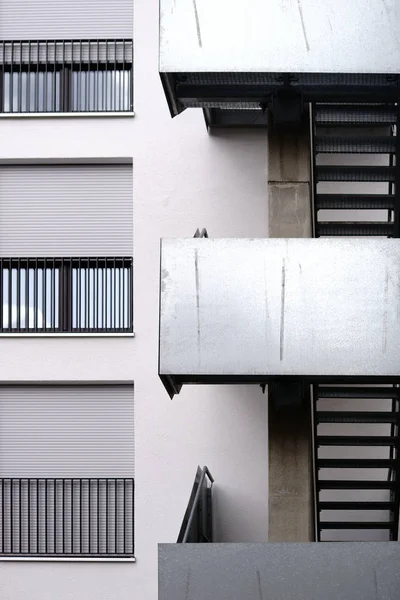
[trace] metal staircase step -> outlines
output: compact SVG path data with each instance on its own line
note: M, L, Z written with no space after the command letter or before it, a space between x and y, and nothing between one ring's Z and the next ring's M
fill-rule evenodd
M394 491L398 488L398 483L394 481L372 480L319 480L316 484L317 490L389 490Z
M396 174L396 169L392 166L361 166L326 165L315 167L316 182L395 182Z
M367 522L353 521L320 521L319 525L321 529L331 529L339 530L344 529L348 530L359 529L365 530L388 529L394 529L395 525L393 521L382 522L376 521Z
M395 205L395 196L392 194L316 194L315 201L317 210L328 209L337 209L341 210L348 209L354 209L358 210L367 209L367 210L382 209L393 210Z
M315 151L318 153L333 153L368 154L383 154L394 153L396 150L396 137L392 136L367 136L363 137L347 136L339 136L317 135L315 138Z
M396 123L396 109L392 105L368 104L349 105L341 104L317 104L315 108L315 121L316 125L331 126L347 125L354 126L360 125L365 126L375 126L390 125Z
M390 222L341 222L318 222L316 226L316 237L325 236L392 236L394 232L394 224Z
M321 436L316 436L316 444L320 446L389 446L396 447L400 446L400 438L397 436L348 436L325 435Z
M385 459L352 459L318 458L316 462L318 468L342 468L346 469L351 468L398 468L400 464L400 459L393 459L389 458Z
M391 423L398 423L400 419L400 413L389 412L361 411L317 411L316 416L317 423L370 423L374 424Z
M396 507L396 502L383 502L365 501L361 502L343 501L344 502L338 501L321 501L317 504L320 510L385 510L389 510L393 511Z
M324 398L363 399L394 399L400 397L400 388L390 387L365 387L359 386L349 387L327 386L321 386L317 386L317 399Z

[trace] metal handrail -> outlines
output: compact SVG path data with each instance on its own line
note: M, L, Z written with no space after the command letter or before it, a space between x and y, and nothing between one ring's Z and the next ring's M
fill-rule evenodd
M199 466L197 472L193 490L193 492L197 484L197 488L194 497L191 496L185 515L183 523L177 541L179 543L187 543L187 542L195 516L200 504L201 495L206 478L207 477L211 483L210 490L211 490L214 480L207 466L204 466L202 470Z

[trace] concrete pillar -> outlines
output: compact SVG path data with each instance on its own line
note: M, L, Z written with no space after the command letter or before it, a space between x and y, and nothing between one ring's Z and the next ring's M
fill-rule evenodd
M270 393L269 404L269 542L302 542L315 540L314 527L314 510L311 411L310 401L306 400L299 406L277 408L276 397L273 403ZM269 237L312 237L310 144L308 123L306 123L303 131L296 133L269 133L269 175L268 180L269 216ZM279 404L285 404L285 398L280 397Z

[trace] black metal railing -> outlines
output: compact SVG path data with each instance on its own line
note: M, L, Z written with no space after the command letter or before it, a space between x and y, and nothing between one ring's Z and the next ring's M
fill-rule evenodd
M52 479L2 478L0 482L1 517L0 526L0 556L28 556L121 557L132 557L134 552L134 480L121 478L79 479L72 478Z
M7 113L124 112L133 111L133 40L121 39L119 40L58 40L36 41L0 41L0 112Z
M184 517L178 537L177 543L211 543L213 539L212 510L212 487L214 480L208 468L205 465L202 469L198 467L194 483L189 501Z
M0 258L0 333L127 333L133 331L132 258Z

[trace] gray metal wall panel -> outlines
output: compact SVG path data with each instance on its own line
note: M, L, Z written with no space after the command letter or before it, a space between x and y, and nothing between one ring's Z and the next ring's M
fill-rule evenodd
M134 477L134 422L133 385L109 386L67 386L30 386L0 386L0 477Z
M359 600L398 600L400 596L400 572L398 568L400 557L400 545L392 542L344 543L229 544L159 544L159 600L174 600L185 598L192 600L348 600L353 598Z
M40 165L0 166L0 256L22 257L85 256L131 256L133 251L132 166L128 165Z
M223 376L226 383L231 376L326 376L331 377L400 376L400 323L399 300L400 278L400 241L393 239L246 239L168 239L162 241L161 278L160 368L160 375L190 375L193 383L201 381L203 375Z
M133 38L133 0L2 0L0 4L0 39L31 40L44 39L70 39L125 38Z

